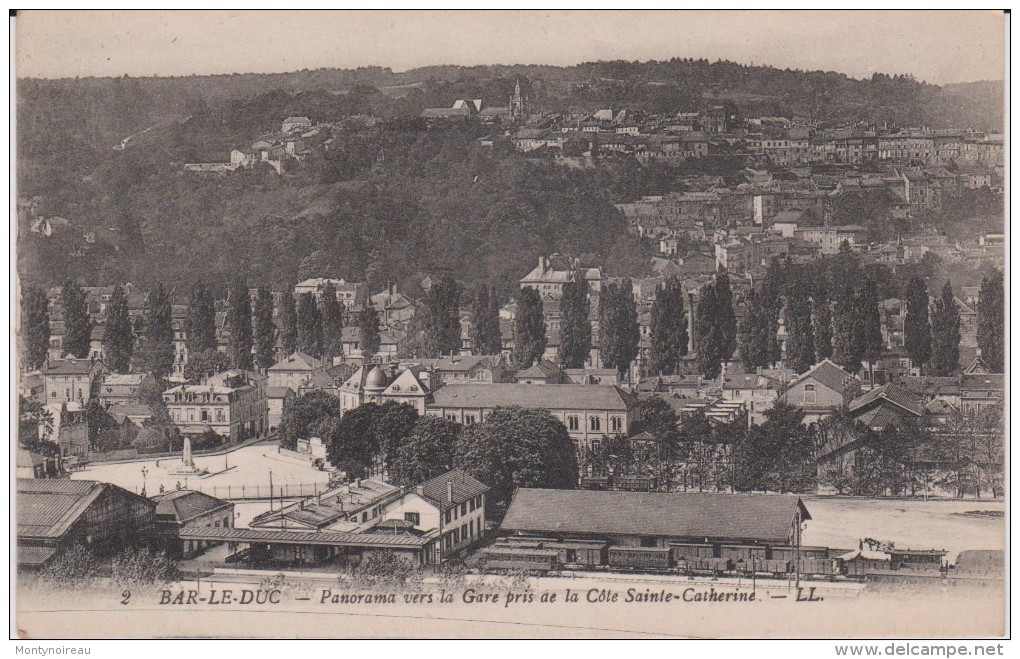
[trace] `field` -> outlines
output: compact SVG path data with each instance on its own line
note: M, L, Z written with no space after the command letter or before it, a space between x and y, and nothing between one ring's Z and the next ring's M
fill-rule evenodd
M1005 545L1005 518L986 515L964 515L976 511L995 511L1001 514L1005 509L1004 500L910 500L821 497L805 497L805 503L812 517L806 524L803 539L805 545L825 546L850 549L858 546L859 539L868 538L894 542L897 547L923 549L935 548L948 550L951 561L958 552L965 549L1003 549Z

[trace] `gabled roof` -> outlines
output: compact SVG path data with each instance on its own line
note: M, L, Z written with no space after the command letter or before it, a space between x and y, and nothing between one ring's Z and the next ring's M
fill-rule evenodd
M308 371L315 370L321 367L321 361L300 351L296 351L269 368L268 371Z
M156 503L156 515L163 517L172 517L177 523L183 523L205 514L222 508L233 507L232 503L224 501L198 491L186 490L178 490L154 497Z
M854 413L868 407L877 401L885 401L915 416L921 416L923 412L922 403L915 395L905 388L893 383L889 383L873 389L850 402L847 408L849 412Z
M43 375L86 375L91 373L97 362L93 360L66 358L68 359L52 360L47 363L42 370Z
M837 365L826 358L791 383L791 387L809 379L813 379L823 385L839 393L846 393L859 384L859 380L856 376L849 374Z
M454 469L423 483L421 487L421 495L436 504L442 510L469 500L488 491L489 487L477 480L460 469ZM452 501L449 496L450 483L452 483L453 496Z
M49 479L17 479L17 533L19 538L35 538L56 539L62 537L103 492L112 489L127 497L136 499L154 507L154 502L111 484L85 480Z
M533 378L547 378L554 377L561 373L560 367L548 360L543 360L516 374L518 379Z
M501 526L502 531L523 531L565 534L578 533L600 535L637 535L676 538L706 538L724 540L758 540L780 542L790 542L792 524L799 509L802 521L812 518L801 500L797 495L756 495L705 493L673 493L538 489L520 488L515 494Z

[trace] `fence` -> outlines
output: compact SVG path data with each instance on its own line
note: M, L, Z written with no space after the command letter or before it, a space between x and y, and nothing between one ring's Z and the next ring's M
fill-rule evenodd
M288 484L274 485L271 492L269 484L233 485L209 485L188 482L188 489L198 491L220 499L229 500L260 499L279 498L308 497L315 496L328 490L328 485L316 483L310 484Z

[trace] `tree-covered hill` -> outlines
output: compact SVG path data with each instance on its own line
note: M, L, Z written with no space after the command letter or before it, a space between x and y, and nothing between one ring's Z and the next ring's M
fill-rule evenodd
M241 274L251 282L281 285L303 276L330 275L361 278L371 264L397 281L425 272L451 272L467 284L490 282L508 291L541 253L589 254L608 260L613 274L640 274L642 259L613 203L664 190L671 173L626 163L589 170L570 170L505 150L481 147L476 139L490 130L476 125L427 130L416 118L424 107L448 106L457 98L484 98L489 103L505 105L518 75L534 103L544 110L586 110L609 107L673 113L728 101L742 114L800 115L822 122L870 121L913 125L993 127L1001 123L1001 83L979 83L941 88L904 77L875 76L860 81L832 72L807 72L675 58L664 62L597 62L568 67L529 66L431 67L398 73L382 68L163 78L20 79L17 84L18 199L33 199L32 210L20 213L19 258L23 278L54 285L71 276L90 283L187 284L196 280L224 281ZM267 169L213 175L183 172L184 162L226 161L232 148L242 149L292 115L305 115L317 122L341 122L354 115L371 115L385 120L373 129L339 129L308 139L312 155L279 177ZM27 230L31 217L56 215L70 219L70 229L47 238Z

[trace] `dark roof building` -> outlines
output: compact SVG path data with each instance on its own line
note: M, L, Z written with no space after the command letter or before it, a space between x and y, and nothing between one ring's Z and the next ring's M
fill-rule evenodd
M18 479L16 500L17 510L17 536L19 551L18 564L37 568L63 550L77 544L102 550L111 550L148 541L154 528L156 503L115 485L93 481L57 479Z
M468 501L488 491L489 488L460 469L455 469L423 483L420 487L420 495L434 503L442 512L448 508Z
M580 537L598 537L632 545L634 539L654 539L655 546L665 546L671 541L748 542L788 544L799 540L798 525L811 518L800 497L793 495L741 495L714 493L674 493L538 489L520 488L515 494L500 529L505 532Z

